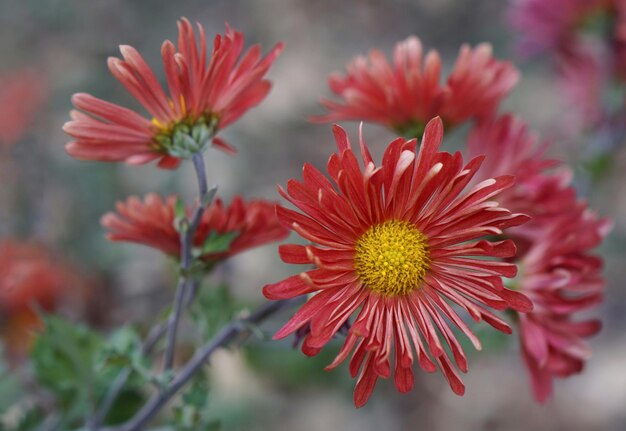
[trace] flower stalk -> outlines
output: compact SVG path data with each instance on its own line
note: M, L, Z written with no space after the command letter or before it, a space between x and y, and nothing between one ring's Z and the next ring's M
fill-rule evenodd
M192 253L193 243L193 239L205 209L211 203L215 188L209 191L206 176L206 171L202 153L196 152L192 157L198 183L199 191L199 199L195 210L190 220L186 220L182 225L180 232L180 240L181 246L180 257L179 280L174 302L174 306L168 320L168 330L167 341L164 359L164 372L169 371L173 365L178 325L182 314L187 293L193 281L193 277L189 272L193 259ZM209 139L210 134L203 137L205 141Z

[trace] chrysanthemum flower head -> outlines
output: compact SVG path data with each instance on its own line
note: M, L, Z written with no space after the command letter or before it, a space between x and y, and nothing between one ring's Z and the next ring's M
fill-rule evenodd
M600 328L600 322L595 319L579 321L576 315L598 304L603 298L604 279L602 275L602 259L591 252L599 245L610 229L610 222L600 218L587 207L586 203L577 200L576 192L571 183L572 175L570 171L544 156L545 145L539 145L537 137L529 132L527 126L517 117L506 115L477 125L470 133L468 147L469 155L487 154L499 163L485 163L485 175L497 175L504 170L516 176L516 184L498 198L501 204L530 215L532 219L523 226L509 230L506 235L515 241L519 252L514 261L520 264L520 272L509 284L532 299L535 308L530 312L518 314L523 359L530 373L535 398L542 403L552 394L552 382L555 377L565 377L581 371L591 352L583 339L596 333Z
M193 239L193 245L199 249L199 258L208 264L213 264L233 255L254 247L285 238L289 231L278 222L273 203L262 200L245 201L240 197L235 197L229 206L225 206L221 199L217 199L205 210ZM117 204L117 213L111 211L102 217L102 225L109 231L107 237L111 240L138 243L160 250L166 254L176 257L180 257L180 235L175 229L176 209L176 196L171 196L164 200L159 195L149 194L142 200L134 196ZM224 235L233 234L234 236L226 251L202 252L202 246L211 235Z
M308 301L274 337L283 338L310 324L310 330L303 341L303 352L315 356L344 325L348 318L355 316L341 351L329 368L335 368L352 353L349 369L353 377L359 376L355 391L355 404L360 407L366 403L379 377L387 378L393 375L398 391L407 392L413 387L413 364L416 360L422 369L432 373L440 368L455 393L463 394L465 389L458 372L468 370L466 357L451 327L456 325L480 350L480 342L450 304L455 303L477 321L483 320L501 331L511 333L510 327L490 310L512 308L521 312L529 311L533 306L524 295L504 288L502 278L516 276L516 265L491 259L514 256L515 247L512 241L491 241L484 236L502 234L504 229L524 223L528 218L502 208L492 198L513 184L513 177L505 176L486 180L465 192L466 187L478 170L483 160L480 156L463 165L462 156L438 151L443 135L442 121L437 117L427 125L419 151L414 140L396 139L386 148L381 165L375 164L365 143L360 139L361 167L344 130L335 125L334 131L338 150L328 161L329 179L307 163L303 170L303 181L289 180L287 190L279 189L281 194L302 212L277 206L277 214L281 222L313 244L307 245L282 245L279 250L283 262L297 264L314 264L316 268L263 288L268 299L283 299L315 293Z
M578 202L575 206L567 208L560 217L552 219L536 232L539 236L528 239L531 245L527 253L521 257L521 271L517 280L517 288L531 298L535 306L533 312L519 316L520 334L523 359L530 373L534 396L540 402L546 401L552 393L552 382L554 378L564 378L582 371L585 363L592 354L584 339L598 333L602 323L597 319L580 320L577 315L599 304L603 300L605 280L602 275L602 259L591 251L600 244L610 229L610 223L589 210L584 202Z
M271 85L264 77L282 49L283 44L278 44L262 59L260 46L254 45L243 56L244 35L227 26L225 35L216 35L210 59L206 58L206 39L203 27L199 23L197 37L190 22L184 18L178 23L179 33L178 47L169 41L164 41L161 51L167 82L168 94L163 88L149 66L134 48L124 45L120 47L123 59L111 57L108 61L110 71L144 107L152 118L146 118L131 110L84 93L74 94L72 101L77 110L71 112L72 121L65 124L64 130L75 139L65 147L70 155L82 160L124 161L131 164L142 164L158 159L160 168L176 168L182 158L201 150L211 139L214 146L231 153L236 151L215 134L242 116L246 111L260 103L269 92Z
M515 185L498 196L498 201L512 211L520 212L530 215L533 220L514 231L527 230L542 223L544 219L560 214L565 207L570 207L576 200L576 193L570 186L572 174L570 170L564 167L557 161L546 156L547 142L540 143L538 136L529 130L528 125L517 116L508 114L480 121L470 131L467 141L467 153L469 157L488 156L481 170L477 175L474 182L496 176L507 174L515 175Z
M446 126L453 126L470 119L488 116L496 110L500 102L516 84L519 78L517 70L508 62L499 61L494 58L490 44L481 44L474 48L467 45L462 46L452 72L445 83L440 83L441 61L438 53L432 49L425 55L420 39L413 36L397 44L391 65L380 51L372 50L367 58L360 55L348 65L345 76L337 73L330 76L329 83L331 89L341 101L322 100L322 105L328 109L329 113L312 119L321 122L334 122L348 120L369 121L382 124L407 137L420 137L428 120L440 115Z

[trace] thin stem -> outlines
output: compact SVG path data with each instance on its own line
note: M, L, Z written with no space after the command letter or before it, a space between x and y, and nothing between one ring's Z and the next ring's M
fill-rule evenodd
M167 341L164 359L164 370L168 372L173 366L178 326L181 317L188 288L191 279L189 274L187 273L192 261L192 254L193 240L205 209L209 202L204 202L208 191L205 166L202 153L195 153L192 158L198 183L199 193L199 200L192 217L185 226L181 229L180 236L181 247L180 252L180 275L174 303L174 307L168 319L168 332Z
M208 192L208 185L206 175L206 171L205 167L204 160L202 153L196 153L192 158L197 178L200 198L203 198Z
M259 323L280 310L300 301L300 297L294 299L269 302L262 306L245 319L235 320L221 330L214 339L197 350L195 354L166 388L151 398L137 414L126 423L116 427L105 428L101 431L137 431L143 429L147 424L167 403L195 374L212 354L219 348L227 345L238 337L247 338L251 333L248 325Z
M168 371L172 368L173 364L174 355L178 325L182 314L183 304L183 300L185 296L188 280L186 276L181 274L175 296L174 307L168 318L167 343L164 358L164 371ZM184 271L187 267L181 267Z

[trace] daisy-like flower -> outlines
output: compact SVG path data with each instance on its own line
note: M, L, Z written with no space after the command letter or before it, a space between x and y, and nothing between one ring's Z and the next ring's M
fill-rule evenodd
M229 206L225 206L219 197L205 210L193 240L194 245L200 249L210 235L236 234L226 251L208 252L200 254L200 258L208 264L212 264L248 249L285 238L289 231L279 223L276 216L273 203L261 200L253 200L246 202L240 197L235 197ZM166 254L176 257L180 256L180 234L175 230L176 206L176 196L171 196L164 200L156 194L148 194L143 201L136 197L129 197L126 202L117 202L117 213L111 212L103 215L101 223L109 231L107 237L111 240L138 243L160 250Z
M400 392L412 389L414 378L412 367L415 360L429 373L440 369L456 394L462 395L465 389L458 371L467 372L467 359L452 329L457 326L479 350L480 342L450 304L455 303L477 321L483 320L501 331L511 333L510 327L490 310L512 308L523 313L532 310L532 304L524 295L504 288L501 276L513 277L517 271L514 264L489 259L511 257L516 253L513 241L490 242L485 235L500 235L506 228L524 223L528 218L500 207L492 198L513 184L510 175L487 180L464 193L465 188L481 165L482 158L474 159L464 166L461 155L438 152L443 134L442 120L437 118L427 124L419 151L414 140L396 139L386 148L381 166L375 164L365 143L360 141L362 169L343 129L335 125L334 132L339 152L331 156L328 163L329 179L307 163L303 170L303 182L289 180L287 190L279 189L281 194L303 212L277 207L277 214L281 222L313 243L309 245L282 245L279 250L283 262L297 264L314 264L317 268L264 287L264 296L275 300L316 293L275 336L279 340L310 324L302 349L308 355L316 355L351 316L355 315L341 351L328 369L336 367L352 353L349 369L353 377L359 376L354 395L355 406L361 407L366 403L379 377L387 378L394 374L394 382Z
M515 185L497 196L499 203L512 211L525 213L532 217L532 221L509 231L513 232L528 231L545 224L546 220L560 215L564 209L573 206L576 200L576 192L570 185L572 175L570 170L561 166L558 160L546 158L547 143L540 143L537 135L531 132L526 124L519 117L509 114L482 121L474 126L469 133L467 143L467 153L470 158L488 155L482 169L475 178L474 182L497 176L508 174L515 176Z
M146 118L131 110L84 93L75 94L71 100L77 109L71 112L72 121L65 124L64 130L76 140L66 145L67 153L81 160L122 161L132 164L143 164L158 159L160 168L176 168L182 158L201 150L209 140L217 147L231 153L235 150L215 134L242 116L246 111L260 103L269 92L271 85L264 77L282 49L282 43L273 48L266 57L261 58L261 47L255 44L243 56L244 35L227 26L226 33L215 37L212 53L207 61L204 27L198 24L198 39L189 20L183 19L178 22L179 36L177 49L171 41L164 41L161 50L169 94L167 94L150 68L139 53L132 47L124 45L120 47L123 59L111 57L107 60L110 71L144 107L152 118Z
M599 218L581 202L563 212L562 216L552 220L536 237L530 240L531 246L520 262L521 270L517 281L519 289L532 299L535 307L531 313L519 315L520 337L524 361L530 373L534 396L540 402L544 402L552 394L552 382L554 378L564 378L582 371L586 360L590 357L591 351L583 339L597 333L602 326L598 319L576 320L577 314L595 306L602 301L605 282L601 272L603 259L591 253L592 249L598 246L610 229L610 224L605 220Z
M590 251L600 243L610 228L608 221L597 217L584 202L577 201L576 193L571 184L571 171L544 157L545 145L538 145L538 139L519 118L508 115L478 124L470 133L468 149L469 155L489 154L488 161L497 159L498 163L486 163L483 175L497 175L504 170L516 176L516 184L497 198L500 203L514 210L528 213L533 218L523 226L510 229L506 235L515 241L519 252L515 260L521 270L510 286L529 296L535 306L532 312L518 314L523 359L530 373L535 398L542 403L552 392L553 377L565 377L581 371L591 352L582 339L596 333L601 326L598 320L576 321L576 314L597 304L602 300L604 283L601 272L602 260Z
M496 110L500 102L516 84L520 73L508 62L502 62L493 58L491 45L481 44L474 48L464 44L461 48L453 70L445 83L440 83L441 61L438 53L433 50L424 55L422 44L417 37L410 37L396 45L391 65L380 51L372 50L367 58L360 56L348 64L346 76L336 73L329 78L330 88L342 101L322 100L321 104L329 110L328 114L312 118L319 122L335 122L347 120L369 121L382 124L407 137L420 137L429 119L440 116L447 126L453 126L470 119L488 116Z
M588 21L601 14L610 12L612 0L514 0L509 15L509 19L512 24L520 33L520 50L523 54L531 55L546 51L557 51L568 50L572 45L577 43L579 29Z
M32 70L18 70L0 75L0 145L10 146L18 141L22 136L28 127L36 112L41 106L45 97L45 84L39 74Z

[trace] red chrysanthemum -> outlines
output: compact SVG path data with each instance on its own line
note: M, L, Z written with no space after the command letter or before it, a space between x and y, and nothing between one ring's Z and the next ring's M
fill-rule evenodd
M264 294L269 299L284 299L306 294L316 293L274 337L283 338L310 323L310 331L303 341L303 351L309 355L316 355L352 314L356 315L340 352L329 368L334 368L353 352L349 367L353 377L360 373L355 392L355 404L360 407L366 403L379 377L390 377L393 358L395 384L399 391L408 392L413 386L413 359L425 370L432 373L439 367L455 393L464 394L464 386L451 358L462 373L467 371L467 358L450 326L457 326L480 350L480 342L450 304L455 303L477 321L483 320L501 331L511 333L510 327L486 307L502 310L510 307L524 313L533 307L523 294L505 289L501 277L513 277L517 271L515 265L489 259L511 257L516 253L513 241L492 242L484 236L501 234L503 229L526 222L528 216L510 213L491 199L513 184L513 177L504 176L484 181L464 193L465 188L480 167L483 158L474 159L464 166L461 155L438 152L443 133L442 121L437 117L427 125L420 148L416 150L416 140L395 139L386 149L381 166L376 166L365 143L361 139L360 148L364 165L361 169L345 132L336 125L334 131L339 152L330 157L327 170L333 182L307 163L303 170L303 182L289 180L287 190L279 189L281 194L303 213L277 206L280 221L314 244L281 246L279 250L283 262L297 264L314 264L317 268L265 287Z
M282 44L277 44L265 58L261 58L261 48L256 44L243 55L244 35L227 26L226 33L215 37L213 51L207 63L206 52L206 39L203 27L198 24L199 46L192 26L186 18L178 22L179 33L178 48L170 41L164 41L161 50L169 94L167 94L143 58L134 48L124 45L119 48L124 59L109 57L108 64L112 73L145 108L153 118L148 119L133 111L84 93L75 94L71 100L77 109L71 113L72 120L64 125L64 131L76 139L65 147L71 156L84 160L124 161L131 164L143 164L159 158L159 167L176 168L180 162L180 146L188 144L191 139L202 145L217 132L242 116L246 111L260 103L270 90L271 83L263 78L282 49ZM216 136L212 143L230 153L235 150Z
M590 251L599 245L609 230L609 223L593 214L584 203L578 203L573 207L567 208L560 217L554 219L533 239L525 239L532 244L520 261L521 270L517 281L519 289L533 301L535 307L531 313L519 315L520 335L523 357L530 374L535 398L542 403L552 394L552 380L557 377L562 378L581 372L591 352L583 339L597 333L602 326L598 319L575 320L576 314L595 306L602 301L605 282L601 272L603 260Z
M425 55L419 38L410 37L404 41L397 44L394 51L393 64L389 63L380 51L372 50L367 58L358 57L348 65L346 77L335 73L328 80L331 89L342 101L322 100L322 104L329 110L328 114L314 118L314 121L331 122L347 120L370 121L380 123L397 131L405 136L414 137L420 135L428 121L439 115L447 126L452 126L473 118L488 116L496 110L500 102L518 82L519 74L509 62L498 61L492 57L491 45L482 44L472 49L467 45L462 46L453 70L445 83L440 83L441 61L438 53L433 50Z
M571 46L578 43L577 30L589 19L600 13L605 13L610 11L612 0L514 0L509 15L509 19L512 24L520 33L520 51L526 55L530 55L549 50L554 51L568 51Z
M517 183L498 198L501 204L530 215L533 219L521 227L512 229L507 233L515 242L520 252L515 261L522 267L512 286L528 296L534 303L534 311L519 315L520 334L523 358L530 372L535 398L542 403L552 393L552 379L580 372L590 353L582 338L595 334L601 326L598 320L574 321L576 313L594 306L602 299L604 282L601 272L602 260L589 252L600 243L608 231L609 223L592 213L585 203L577 201L576 192L571 185L571 173L567 168L552 169L559 163L544 158L544 147L537 144L537 138L529 133L527 127L521 120L509 115L478 124L470 134L468 149L470 155L488 154L488 159L500 162L485 164L485 175L497 175L503 171L516 175Z
M204 212L193 240L194 246L201 247L210 235L236 234L227 251L207 253L200 256L206 263L213 263L256 246L283 239L288 235L288 230L279 223L276 216L273 203L261 200L252 200L246 203L241 197L235 197L229 206L225 206L218 197ZM117 204L117 213L107 213L102 218L102 225L109 230L108 239L116 241L134 242L158 249L169 255L178 257L180 253L180 235L176 230L174 225L176 216L175 212L176 196L171 196L164 200L156 194L148 194L143 201L135 196Z
M0 145L11 145L17 142L21 137L27 128L35 113L40 108L45 96L45 86L41 76L32 70L18 70L0 76Z
M63 293L70 288L72 278L64 265L60 265L45 248L40 245L7 240L0 243L0 331L9 349L9 353L13 356L23 354L31 343L34 330L40 327L41 322L33 307L48 311L54 310Z
M498 202L512 211L525 213L532 217L532 221L512 230L512 232L528 231L544 224L549 219L561 214L564 208L572 206L576 199L576 191L570 187L571 175L570 170L561 166L557 160L545 158L546 143L540 144L537 136L529 131L527 125L516 116L509 114L481 121L472 128L468 137L467 153L469 157L488 156L475 181L507 174L515 176L515 185L499 195Z

